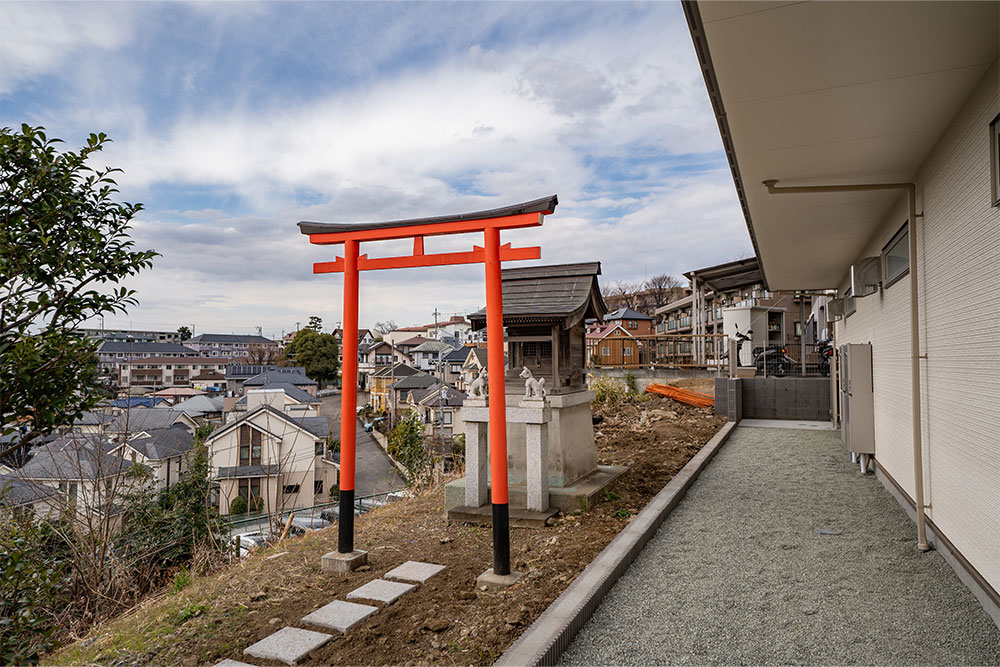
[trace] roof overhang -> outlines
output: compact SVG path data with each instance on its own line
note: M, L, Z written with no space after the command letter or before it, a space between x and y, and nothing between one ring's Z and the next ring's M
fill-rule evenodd
M920 166L998 55L998 2L960 2L684 2L685 11L764 280L770 290L836 289L903 192L881 191L827 194L769 195L763 181L777 178L783 186L911 182Z

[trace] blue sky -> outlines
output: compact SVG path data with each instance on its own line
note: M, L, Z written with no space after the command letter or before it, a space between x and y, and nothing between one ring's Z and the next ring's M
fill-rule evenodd
M146 205L133 226L137 243L162 253L152 269L129 283L139 292L140 306L106 324L167 329L193 324L199 332L249 332L260 326L266 335L279 335L318 313L330 327L341 319L342 278L311 273L312 262L332 259L332 249L310 246L294 225L298 220L372 221L480 210L558 193L561 204L542 228L507 233L502 241L542 246L541 264L601 260L604 282L631 281L665 272L674 274L751 254L749 241L681 9L676 3L225 3L0 3L0 22L10 27L0 45L0 126L41 125L76 148L90 132L106 132L114 141L97 162L122 168L121 198ZM475 310L483 304L482 266L367 272L361 282L361 326L392 318L401 325L427 323L434 308L447 315ZM469 248L477 238L428 239L427 251ZM384 243L361 249L374 257L407 250L404 243Z

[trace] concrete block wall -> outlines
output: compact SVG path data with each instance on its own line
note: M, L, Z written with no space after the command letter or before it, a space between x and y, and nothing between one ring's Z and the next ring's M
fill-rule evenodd
M783 378L739 378L735 379L717 378L715 385L716 414L726 414L731 422L742 418L755 419L781 419L819 421L830 421L830 382L828 378L804 378L787 377Z

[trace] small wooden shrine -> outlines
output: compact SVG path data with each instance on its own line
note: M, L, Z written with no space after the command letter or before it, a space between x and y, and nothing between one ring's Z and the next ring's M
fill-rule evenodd
M507 395L523 394L525 381L521 376L522 368L527 368L535 379L545 379L545 388L550 396L586 390L585 374L586 358L585 320L592 318L602 320L607 310L601 295L597 277L600 273L600 262L503 269L502 271L503 311L503 324L506 329L508 363L505 377ZM474 331L486 327L485 310L468 315Z

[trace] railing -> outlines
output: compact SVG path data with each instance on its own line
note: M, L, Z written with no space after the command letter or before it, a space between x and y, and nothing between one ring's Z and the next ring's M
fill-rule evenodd
M247 514L235 516L230 516L224 524L224 529L231 535L253 532L269 532L274 525L283 524L289 513L293 513L298 517L306 517L323 518L324 510L330 510L330 514L339 514L339 500L334 500L329 502L301 508L286 508L278 511L251 515ZM399 492L385 492L385 493L356 497L354 501L355 514L359 514L392 502L399 498Z
M587 349L588 367L608 369L658 369L701 369L715 371L722 375L730 374L730 349L735 357L738 348L739 352L737 363L743 376L750 368L755 376L824 376L829 374L831 363L830 348L824 343L803 344L796 338L789 342L770 340L766 346L748 341L739 347L731 337L721 334L662 334L650 336L610 337L597 341L589 340Z

